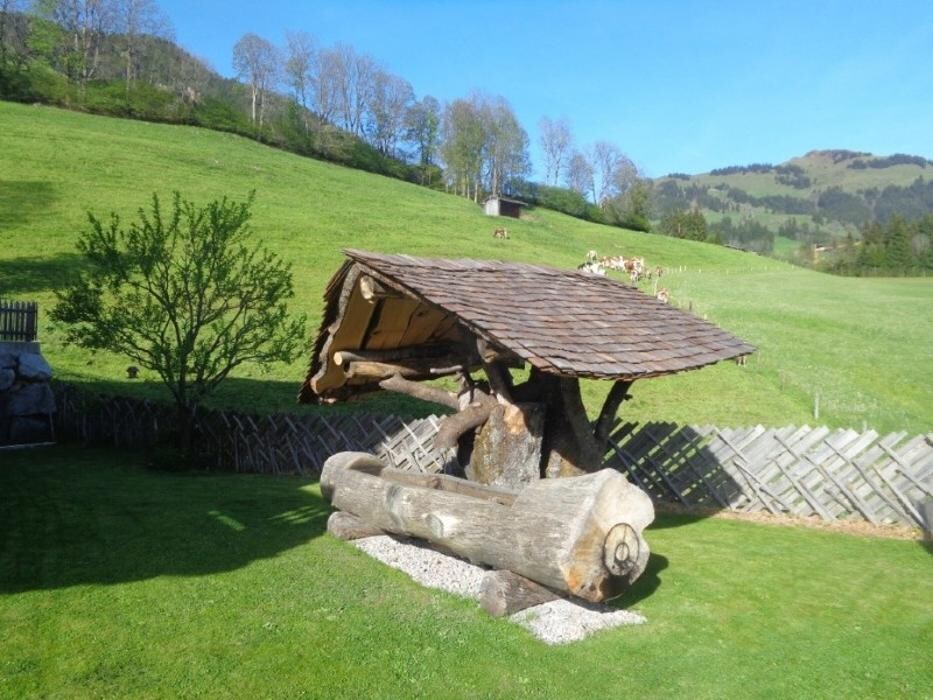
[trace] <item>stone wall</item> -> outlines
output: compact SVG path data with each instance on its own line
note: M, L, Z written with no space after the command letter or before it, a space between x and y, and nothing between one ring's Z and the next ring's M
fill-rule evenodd
M56 411L54 396L49 383L52 376L51 368L41 354L38 342L0 342L0 445L24 444L48 441L53 439L51 416Z

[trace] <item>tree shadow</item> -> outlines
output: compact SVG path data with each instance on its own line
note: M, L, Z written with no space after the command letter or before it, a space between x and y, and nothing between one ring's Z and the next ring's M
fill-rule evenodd
M309 479L250 475L156 472L144 468L146 458L126 451L60 447L4 453L0 462L0 594L91 584L110 584L143 580L158 576L194 576L234 570L256 560L270 558L323 534L330 507L322 498L306 489Z
M670 504L665 503L657 507L655 520L650 526L650 530L661 530L687 526L706 519L714 515L717 511L710 509L704 510L677 512L666 512Z
M49 181L18 181L0 180L0 232L16 227L26 225L47 214L52 204L59 199L60 195L54 183Z
M61 285L79 270L84 258L76 253L59 253L51 256L29 256L0 259L0 297L28 294L53 290Z
M669 561L665 556L652 552L649 558L648 564L644 572L628 590L621 596L611 601L610 604L614 607L626 609L651 596L661 586L662 580L659 574L669 566Z
M713 516L745 498L745 492L732 467L722 461L693 427L672 423L629 423L621 423L612 437L617 448L610 450L604 466L617 469L649 495L657 507L659 517L651 527L659 529L683 526Z

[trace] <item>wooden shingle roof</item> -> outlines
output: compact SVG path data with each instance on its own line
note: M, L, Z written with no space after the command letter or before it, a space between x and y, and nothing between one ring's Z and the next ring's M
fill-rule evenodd
M629 380L659 376L697 368L754 352L755 347L709 322L660 301L626 284L591 273L526 264L465 260L434 259L346 250L348 261L333 278L325 297L327 309L301 399L308 402L346 383L329 363L334 352L344 348L359 349L401 347L452 340L460 327L515 355L544 372L570 376L616 380ZM348 317L337 307L355 304L354 288L363 274L397 292L402 306L387 328L379 328L386 314L355 323L363 330L342 336L336 320Z

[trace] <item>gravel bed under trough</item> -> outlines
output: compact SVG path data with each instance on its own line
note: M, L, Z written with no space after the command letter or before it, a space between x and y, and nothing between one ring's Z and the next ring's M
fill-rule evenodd
M483 578L487 569L438 551L423 543L409 539L382 535L355 540L354 544L372 557L407 574L418 583L424 586L444 590L463 597L478 599ZM559 599L526 609L509 616L511 621L529 630L535 637L548 644L559 644L580 640L597 631L623 625L642 624L648 621L639 613L567 599Z

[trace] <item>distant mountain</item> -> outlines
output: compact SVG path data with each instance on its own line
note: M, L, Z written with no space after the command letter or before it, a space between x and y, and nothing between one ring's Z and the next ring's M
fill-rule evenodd
M720 168L698 175L673 173L653 181L654 211L658 218L686 209L699 209L715 229L725 218L732 227L763 228L775 235L810 243L817 243L850 234L857 235L861 227L872 221L886 221L895 215L914 219L933 213L933 161L920 156L903 154L880 156L864 152L837 150L815 150L777 165L762 163Z

